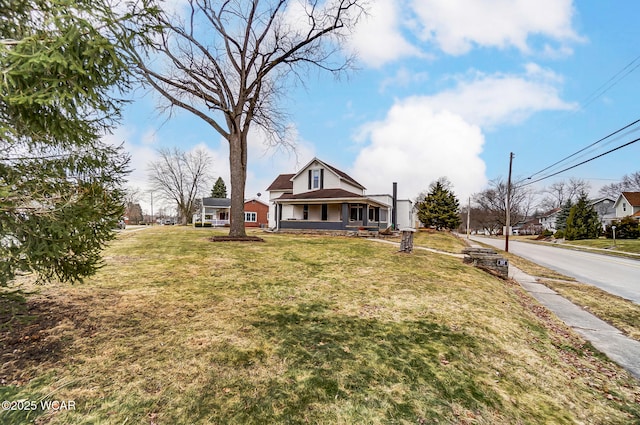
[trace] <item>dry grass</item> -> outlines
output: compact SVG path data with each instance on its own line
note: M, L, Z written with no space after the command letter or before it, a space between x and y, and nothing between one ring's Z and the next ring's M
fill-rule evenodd
M527 273L538 278L539 282L552 289L575 304L588 310L594 315L615 327L631 338L640 341L640 305L631 301L615 295L594 286L577 282L574 278L563 275L543 267L517 256L499 250L500 254L508 258L510 263ZM531 237L520 237L523 240Z
M627 424L640 422L640 386L628 374L602 357L536 303L517 285L500 281L455 259L421 251L410 255L396 254L394 248L358 239L265 234L266 244L212 243L207 240L215 231L167 226L123 235L106 251L107 265L93 278L77 286L49 285L23 297L19 291L3 297L2 370L3 400L40 399L75 400L77 409L69 412L0 412L1 423L116 424L386 423L534 424L543 423Z
M438 231L431 229L421 229L414 234L414 244L417 246L421 246L430 248L451 253L459 253L467 246L463 239L461 239L455 236L450 232L446 231Z
M595 286L574 282L541 279L540 283L546 285L574 303L586 309L596 316L606 321L624 333L631 338L640 341L640 305L631 301L625 299L611 294Z

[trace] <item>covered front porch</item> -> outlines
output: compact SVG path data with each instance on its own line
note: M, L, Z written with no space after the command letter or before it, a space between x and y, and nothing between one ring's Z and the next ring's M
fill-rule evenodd
M194 226L199 227L219 227L228 226L230 223L230 208L220 208L206 207L205 205L199 213L195 214L193 218L193 222Z
M384 229L388 227L390 213L389 206L372 200L364 199L358 202L349 201L335 202L310 202L304 203L282 202L276 202L276 229L319 230L357 230L361 229L374 230Z

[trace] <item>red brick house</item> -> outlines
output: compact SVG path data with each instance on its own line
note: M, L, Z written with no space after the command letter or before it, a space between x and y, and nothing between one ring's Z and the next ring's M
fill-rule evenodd
M245 223L245 227L261 227L266 228L268 225L268 219L269 205L260 200L253 198L255 199L246 200L244 204Z

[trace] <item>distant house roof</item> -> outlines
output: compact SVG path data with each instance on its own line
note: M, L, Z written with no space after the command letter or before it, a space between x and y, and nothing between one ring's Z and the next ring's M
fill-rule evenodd
M609 201L612 205L615 201L613 199L606 197L602 197L604 198L600 198L594 199L589 201L590 204L593 205L603 202Z
M635 207L640 207L640 192L622 192L622 196L624 196L631 205Z
M259 203L265 206L268 206L268 204L261 200L257 198L252 198L250 199L246 199L244 202L245 205L251 203Z
M562 209L560 208L555 208L547 212L542 215L543 218L547 218L556 214Z
M317 199L351 198L364 198L364 195L357 194L347 191L343 189L321 189L308 192L299 193L295 195L291 193L285 194L276 199L281 200L294 200Z
M231 206L231 200L228 198L218 198L204 197L206 198L202 198L203 205L205 206L214 207L227 208Z
M291 190L293 190L293 183L292 179L296 174L280 174L271 184L267 189L267 191Z
M315 161L319 162L321 164L334 173L340 178L357 187L364 190L366 188L350 176L344 172L322 161L317 158L313 158L309 163L302 167L300 171L294 175L294 177L298 175L303 171L311 164Z

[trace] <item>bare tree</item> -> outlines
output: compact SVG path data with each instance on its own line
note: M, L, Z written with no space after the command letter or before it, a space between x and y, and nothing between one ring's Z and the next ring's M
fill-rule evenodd
M477 194L473 197L475 203L479 206L482 211L482 226L487 230L504 227L506 223L506 211L507 183L499 178L490 181L489 188ZM511 222L515 223L528 217L533 204L533 193L526 187L516 185L512 185L510 205Z
M625 175L620 182L608 184L603 187L599 190L599 194L603 196L612 198L615 200L621 193L626 191L635 192L640 192L640 171L627 175Z
M570 178L568 182L563 180L554 183L543 190L546 195L541 202L541 206L547 211L555 208L559 208L569 200L573 203L577 200L581 193L589 191L590 187L589 183L582 179L574 178Z
M211 178L210 174L211 158L207 152L201 149L189 152L185 152L177 148L159 150L160 159L149 164L149 179L153 190L159 192L163 198L169 201L174 201L182 224L187 224L194 213L196 197L203 194L209 185Z
M278 100L286 94L285 88L296 79L303 83L303 74L311 68L322 69L338 74L350 68L353 58L339 55L344 40L363 12L365 0L294 1L284 0L188 0L186 18L172 16L162 11L155 0L144 0L137 5L146 8L148 20L135 27L129 27L121 39L138 40L138 47L131 50L132 57L143 79L168 101L167 109L182 108L201 118L228 141L231 179L231 220L230 237L244 237L244 196L247 168L247 136L253 124L261 127L274 143L287 143L288 124L284 113L278 106ZM139 9L130 11L134 17L142 15Z

